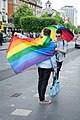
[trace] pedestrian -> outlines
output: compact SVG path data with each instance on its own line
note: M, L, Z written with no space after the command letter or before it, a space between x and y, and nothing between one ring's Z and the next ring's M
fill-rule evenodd
M30 38L33 38L33 34L34 33L30 32Z
M3 40L3 34L0 29L0 46L2 46Z
M46 90L48 83L48 81L50 77L52 65L51 60L51 58L48 59L43 61L37 64L38 68L38 74L39 78L38 83L38 87L39 101L40 99L39 103L42 104L50 104L51 102L51 100L46 100L45 96ZM46 28L45 28L43 32L44 36L49 36L50 38L51 30Z
M57 47L55 50L56 52L57 66L57 79L59 79L59 73L61 69L62 65L63 62L66 54L68 50L68 45L67 41L62 39L62 32L59 28L56 32L56 40L55 40Z
M29 38L25 35L21 33L23 32L14 32L14 35L16 35L20 38Z

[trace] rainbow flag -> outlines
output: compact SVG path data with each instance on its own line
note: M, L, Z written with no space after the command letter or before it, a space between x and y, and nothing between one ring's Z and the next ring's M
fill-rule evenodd
M42 38L20 38L16 36L13 36L13 37L11 41L7 50L7 58L11 66L17 75L17 73L19 73L25 69L31 66L40 62L49 58L54 55L54 50L56 46L54 42L52 41L51 40L47 35L47 37L45 36Z

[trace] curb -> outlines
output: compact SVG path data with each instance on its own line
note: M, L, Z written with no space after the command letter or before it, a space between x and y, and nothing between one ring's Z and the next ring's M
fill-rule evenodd
M8 49L6 48L2 48L4 49L0 49L0 51L3 51Z
M0 45L0 51L7 50L9 43L10 42L8 42L4 43L1 47Z

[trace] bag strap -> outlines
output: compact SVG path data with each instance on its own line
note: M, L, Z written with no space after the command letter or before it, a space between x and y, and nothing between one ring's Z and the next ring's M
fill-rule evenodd
M63 41L63 48L64 46L65 44L63 39Z
M64 47L65 43L63 39L63 50L64 48ZM65 53L64 56L65 58Z

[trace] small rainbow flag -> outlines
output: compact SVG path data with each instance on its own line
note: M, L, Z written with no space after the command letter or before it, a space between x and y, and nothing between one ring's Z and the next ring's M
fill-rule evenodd
M47 36L45 36L42 38L20 38L16 36L13 36L11 41L7 50L7 58L11 66L17 75L17 73L19 73L25 69L31 66L40 62L49 58L54 55L54 50L56 46L54 42Z

